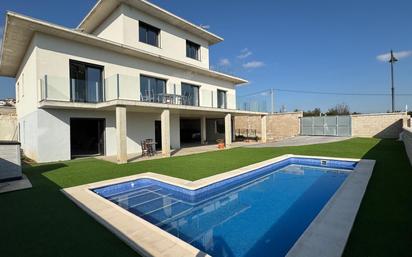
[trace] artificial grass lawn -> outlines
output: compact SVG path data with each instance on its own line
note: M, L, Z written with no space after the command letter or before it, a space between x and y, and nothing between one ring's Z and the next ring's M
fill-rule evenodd
M412 171L402 143L394 140L362 139L357 138L335 143L308 146L273 148L238 148L222 151L119 165L95 159L78 160L51 164L28 166L23 169L33 184L32 189L4 194L0 194L0 256L16 256L138 256L134 251L77 207L58 190L62 188L149 171L192 180L198 179L285 154L319 155L337 157L367 158L377 160L375 168L353 228L344 256L362 257L367 256L412 256Z

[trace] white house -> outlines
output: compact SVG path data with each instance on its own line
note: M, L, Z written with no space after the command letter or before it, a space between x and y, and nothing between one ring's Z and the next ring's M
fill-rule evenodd
M0 61L0 76L16 77L16 103L21 145L25 155L39 162L67 160L77 156L92 155L116 155L120 163L127 162L127 154L140 154L143 139L152 139L157 143L156 148L161 149L163 155L170 155L170 149L177 149L188 143L214 142L219 138L225 139L227 146L232 142L232 116L237 115L262 115L262 123L266 120L263 113L248 112L236 110L236 85L248 82L243 79L214 71L209 69L209 46L221 42L223 39L144 0L99 0L75 30L11 12L7 12Z

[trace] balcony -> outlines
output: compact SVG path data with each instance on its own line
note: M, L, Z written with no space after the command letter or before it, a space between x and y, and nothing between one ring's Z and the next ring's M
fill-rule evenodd
M48 101L68 102L81 103L98 103L109 102L115 100L126 100L150 103L161 104L179 105L201 107L218 108L217 97L216 91L209 89L204 89L195 91L183 90L183 94L177 93L176 85L171 85L167 86L165 80L164 84L158 83L154 85L141 83L142 78L137 76L131 76L116 74L107 78L102 81L82 80L59 77L46 75L40 80L40 89L39 102ZM226 104L219 108L226 109Z

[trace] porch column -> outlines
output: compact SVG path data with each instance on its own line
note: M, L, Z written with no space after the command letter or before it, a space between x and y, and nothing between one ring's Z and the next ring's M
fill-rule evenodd
M161 116L161 129L162 147L162 155L165 156L170 156L170 110L168 109L166 109L162 111Z
M206 116L202 116L201 119L201 142L203 145L206 141Z
M117 160L118 164L127 163L127 133L126 112L126 107L124 106L116 106L116 130L117 152Z
M261 141L264 143L268 142L267 141L267 117L266 115L262 115L261 118Z
M229 113L225 115L225 146L227 147L231 145L232 141L232 129L231 114Z

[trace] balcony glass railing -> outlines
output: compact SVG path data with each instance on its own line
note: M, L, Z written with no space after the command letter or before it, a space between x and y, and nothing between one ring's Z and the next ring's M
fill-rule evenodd
M104 98L103 83L101 82L83 80L73 79L51 76L45 75L40 81L40 100L68 101L77 102L88 102L93 103L102 102Z
M86 81L47 75L40 79L40 91L39 95L40 101L47 100L59 101L95 103L116 100L129 100L145 102L159 103L217 108L217 91L212 89L199 87L199 90L192 94L186 90L182 95L175 85L168 85L152 87L146 85L141 88L139 76L132 76L116 74L106 78L101 82L90 82Z

